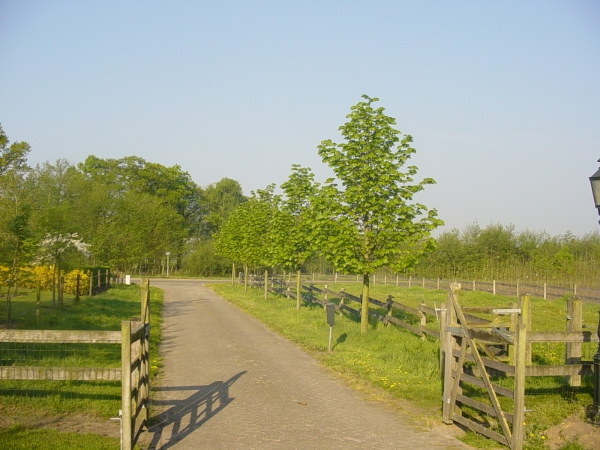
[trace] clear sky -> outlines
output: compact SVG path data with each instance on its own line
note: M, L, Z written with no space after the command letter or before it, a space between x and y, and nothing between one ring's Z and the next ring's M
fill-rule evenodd
M416 198L427 206L437 208L448 229L476 222L483 226L498 222L558 235L569 230L578 235L598 230L588 177L597 170L600 156L600 2L592 0L538 1L310 1L50 1L0 0L0 122L11 141L25 140L32 145L31 164L65 158L76 164L90 154L109 159L132 155L169 166L179 164L201 187L227 177L240 181L245 192L285 181L293 163L311 167L321 181L331 173L318 157L316 146L325 138L340 142L339 127L362 94L380 98L380 105L397 120L399 130L413 136L417 154L412 158L422 177L432 177L438 182Z

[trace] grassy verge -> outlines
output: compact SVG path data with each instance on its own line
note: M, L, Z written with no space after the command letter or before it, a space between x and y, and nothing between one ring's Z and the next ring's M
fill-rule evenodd
M295 310L295 301L272 295L266 303L257 289L244 293L243 288L226 285L212 285L215 291L284 336L296 342L319 359L323 363L342 375L354 384L375 392L388 392L382 399L395 397L406 400L421 408L423 417L434 422L440 422L442 385L439 373L439 344L437 340L421 338L395 326L386 327L381 323L372 321L369 334L361 335L358 319L347 315L337 315L333 333L333 353L326 353L328 330L323 309L317 305L304 305L299 312ZM526 390L526 449L545 449L545 430L574 413L583 414L583 407L591 402L592 387L590 378L584 376L582 388L570 389L565 386L563 377L528 378ZM409 289L389 286L373 286L370 297L385 300L388 294L393 295L395 301L414 307L423 302L432 307L446 301L447 293L443 291L433 291L415 287ZM532 298L533 330L565 330L565 299L547 301ZM471 306L508 306L515 298L496 296L483 292L463 292L460 297L461 304ZM564 345L539 344L533 347L534 361L540 364L563 364ZM584 304L584 324L594 330L597 323L597 304ZM469 432L464 440L471 445L484 448L499 447L496 443ZM346 291L356 295L360 294L360 284L354 283L330 285L332 291L344 287ZM474 388L469 395L486 402L486 393ZM597 345L584 348L584 359L591 359ZM495 378L494 382L508 387L512 386L512 379ZM428 326L438 328L435 317L428 317ZM505 409L511 408L510 399L503 399ZM491 418L478 417L486 422ZM336 303L338 298L329 298ZM410 320L404 315L402 320Z
M56 445L51 448L118 448L118 439L99 436L82 439L80 435L68 434L30 427L36 420L59 415L83 414L98 418L101 422L117 416L121 405L121 382L47 381L0 380L0 414L4 428L0 428L0 448L47 448L41 446L53 441ZM9 328L30 329L78 330L120 330L121 321L140 316L140 290L138 285L116 285L98 296L83 297L76 303L72 297L66 297L62 308L52 308L51 294L47 291L42 293L39 323L36 319L36 306L35 291L26 291L12 299L13 321ZM77 367L120 367L120 346L107 344L26 344L4 343L0 345L0 365L23 365ZM162 291L151 287L150 371L151 379L157 375L161 365L158 355L162 301ZM63 446L62 441L74 443ZM37 439L37 446L29 446ZM4 442L11 442L7 447Z

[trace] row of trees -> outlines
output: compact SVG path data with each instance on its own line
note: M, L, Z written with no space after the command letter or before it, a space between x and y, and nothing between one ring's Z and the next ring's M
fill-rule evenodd
M600 234L592 233L579 237L569 233L553 237L546 232L516 231L514 226L505 226L501 224L491 224L483 228L475 223L460 231L455 229L442 233L436 240L436 249L420 259L414 270L419 276L453 279L460 278L464 279L517 281L541 284L545 282L570 287L575 284L593 287L598 286L600 261Z
M11 143L0 125L0 265L12 268L7 280L0 280L4 284L16 284L19 268L30 263L44 263L66 269L88 265L105 264L116 270L157 274L164 270L165 252L171 252L173 263L178 267L195 265L192 255L212 246L211 237L226 219L230 211L246 200L237 181L225 178L217 183L201 188L178 166L168 167L134 156L117 159L103 159L91 155L76 166L63 159L31 167L26 164L30 146L24 142Z
M370 277L378 268L388 267L400 272L415 264L419 256L434 248L430 232L442 223L435 210L428 210L424 205L412 202L413 196L435 180L427 178L419 182L413 181L418 168L405 165L415 151L411 146L412 136L402 134L394 128L395 119L384 114L384 108L371 106L379 99L363 96L364 100L352 107L346 123L339 128L345 142L337 144L330 140L322 141L318 148L322 160L329 165L335 175L323 184L316 183L310 169L295 165L288 180L281 185L282 195L275 195L275 186L271 185L252 194L251 198L231 214L216 237L216 249L218 253L243 266L247 274L248 266L262 266L265 270L265 278L269 268L280 267L297 272L297 307L300 307L300 273L307 263L318 253L340 270L363 275L363 298L361 312L361 330L364 334L368 329L368 304Z

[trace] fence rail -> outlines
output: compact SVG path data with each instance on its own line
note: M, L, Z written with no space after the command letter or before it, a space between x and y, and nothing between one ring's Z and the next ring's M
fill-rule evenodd
M572 296L567 302L566 331L531 331L531 296L525 293L519 297L519 302L504 306L486 307L461 307L458 300L461 285L453 282L449 289L448 303L441 304L439 308L431 308L422 303L415 308L395 301L391 295L384 301L369 297L369 304L376 306L369 313L370 317L382 322L386 325L393 324L409 331L425 339L429 336L440 341L440 371L444 386L442 415L445 422L450 423L454 422L516 450L522 449L524 428L525 381L527 377L565 377L565 384L569 386L581 386L581 375L592 375L592 361L582 361L582 343L599 343L600 337L597 332L583 330L582 298ZM360 310L352 307L354 303L361 304L361 298L341 290L337 292L325 287L321 289L311 284L302 284L303 298L306 302L314 302L324 306L337 297L336 310L360 317ZM565 363L557 365L532 364L532 344L539 343L565 343ZM465 406L495 418L500 428L493 429L469 418L461 409ZM467 383L485 390L488 395L488 404L467 396L461 387ZM269 291L290 296L289 282L275 278L270 280ZM509 377L514 380L514 388L503 387L492 382L492 376ZM502 410L498 395L512 399L512 410ZM437 330L428 326L428 318L434 318L438 326ZM256 279L251 284L262 286L263 281ZM492 320L475 314L482 314L494 316Z
M48 367L41 365L14 365L14 360L5 360L11 365L0 365L0 380L99 381L121 381L121 449L130 450L134 447L141 432L149 427L149 306L150 300L149 283L146 278L141 285L141 320L129 320L121 322L121 331L57 330L0 330L0 343L17 344L37 344L76 345L83 344L94 345L98 344L121 345L121 367Z
M575 285L571 288L556 286L545 283L539 283L519 282L513 283L497 280L475 280L457 279L453 280L437 278L433 279L423 277L401 276L397 274L392 276L382 275L373 275L370 281L374 285L393 285L405 287L419 286L428 289L446 289L451 283L456 282L460 283L463 291L483 291L498 295L519 297L524 291L535 297L547 299L555 299L567 296L575 295L583 300L600 302L600 290L582 286ZM313 273L306 276L312 283L319 282L327 283L356 282L361 282L360 275L344 275L340 274L326 275L318 275Z

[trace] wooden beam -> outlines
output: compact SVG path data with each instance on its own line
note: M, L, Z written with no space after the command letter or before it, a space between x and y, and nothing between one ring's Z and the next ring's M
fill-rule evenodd
M99 331L77 330L0 330L0 342L46 343L98 343L121 344L121 332L117 331Z

